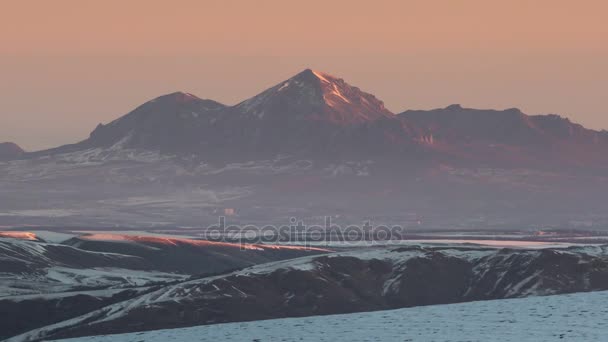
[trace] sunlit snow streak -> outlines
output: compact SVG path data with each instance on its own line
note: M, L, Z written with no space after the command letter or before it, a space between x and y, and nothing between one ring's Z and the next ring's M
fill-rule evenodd
M80 239L95 241L117 241L141 243L148 243L160 245L169 245L176 246L183 244L201 247L207 246L212 247L226 247L250 250L256 250L260 251L269 250L306 250L324 252L331 252L331 250L321 248L317 248L302 246L287 246L281 245L259 244L236 243L180 238L173 238L137 235L126 235L106 233L95 233L81 236Z
M30 240L34 241L38 239L35 233L30 232L10 231L0 231L0 237L8 238L12 238L26 240Z

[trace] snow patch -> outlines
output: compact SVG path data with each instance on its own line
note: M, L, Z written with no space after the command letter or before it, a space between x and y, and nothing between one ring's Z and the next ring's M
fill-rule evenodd
M323 73L316 71L312 71L314 75L322 81L328 83L332 83L326 78L325 78Z
M352 103L347 98L342 95L338 88L336 84L334 84L336 83L332 84L333 88L332 94L338 97L343 100L343 101L347 103Z
M605 340L605 304L608 300L608 291L600 292L486 301L456 304L437 305L362 313L278 319L249 322L231 323L174 329L168 329L124 334L83 337L62 341L71 342L111 342L144 341L153 342L176 341L195 341L203 338L210 341L308 341L312 342L323 341L443 341L447 342L468 341L502 342L565 341L591 342ZM24 341L27 335L12 340Z

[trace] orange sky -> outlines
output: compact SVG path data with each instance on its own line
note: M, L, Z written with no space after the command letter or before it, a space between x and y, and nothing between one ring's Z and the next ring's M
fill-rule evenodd
M29 149L45 148L85 138L97 123L110 121L149 99L164 93L181 90L228 104L250 97L308 67L334 74L384 100L388 108L396 112L408 109L442 107L456 102L469 107L498 108L518 107L529 113L559 113L592 128L608 128L608 19L608 1L519 0L499 1L490 0L314 1L263 0L251 1L160 1L4 0L0 14L0 141L14 141Z

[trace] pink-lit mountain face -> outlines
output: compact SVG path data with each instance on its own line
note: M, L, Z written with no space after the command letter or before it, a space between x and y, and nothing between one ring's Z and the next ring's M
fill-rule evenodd
M608 133L604 131L600 132L588 129L567 119L554 114L546 115L527 115L514 108L501 111L464 108L459 105L452 105L445 108L425 111L407 111L397 115L400 119L423 130L436 150L468 162L472 161L503 166L537 166L547 162L568 165L593 165L604 164L603 155L608 145Z
M390 118L395 116L384 107L383 103L372 95L348 84L343 80L322 72L307 69L293 77L237 105L235 109L244 119L254 119L266 121L286 119L296 122L319 122L341 126L353 125L366 123L383 118Z

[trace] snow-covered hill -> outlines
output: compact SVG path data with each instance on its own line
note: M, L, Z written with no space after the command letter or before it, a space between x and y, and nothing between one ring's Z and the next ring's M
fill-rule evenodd
M261 342L272 341L298 342L302 341L321 342L347 341L352 342L374 341L457 342L546 342L555 341L594 342L603 341L608 334L607 314L608 292L596 292L517 299L508 299L445 305L439 305L373 312L315 317L279 319L253 322L235 323L114 335L76 338L62 341L69 342L133 342L142 341L153 342L176 341L257 341Z
M130 287L137 286L143 286L149 283L163 282L183 279L187 276L156 270L153 264L143 258L131 255L88 251L61 244L49 243L27 240L8 238L0 238L0 299L17 295L46 294L89 289Z
M78 290L143 286L154 283L170 282L184 279L191 275L212 274L263 263L306 255L330 252L324 249L304 249L288 246L275 246L266 248L258 245L245 245L189 239L152 236L109 234L91 234L73 237L61 243L51 243L40 241L34 233L24 232L0 232L0 299L7 296L58 293ZM19 238L1 237L10 234Z
M454 246L432 247L405 246L399 247L359 248L354 250L318 256L311 256L254 266L230 273L185 281L164 286L68 320L27 332L19 340L29 340L139 331L188 326L289 317L298 317L381 310L417 306L590 291L608 290L608 250L600 246L536 249L501 249Z
M266 246L226 243L156 235L93 234L74 236L41 232L41 236L53 239L66 240L61 243L46 242L34 232L9 231L5 232L0 231L0 318L0 339L86 314L109 305L122 302L159 289L170 284L187 280L192 275L199 277L228 271L266 262L301 256L329 252L323 249L303 249L291 246Z

